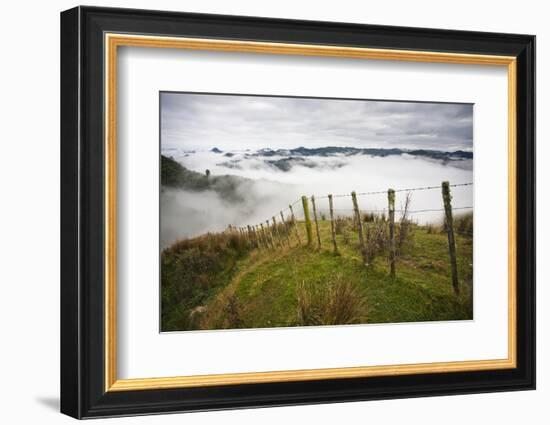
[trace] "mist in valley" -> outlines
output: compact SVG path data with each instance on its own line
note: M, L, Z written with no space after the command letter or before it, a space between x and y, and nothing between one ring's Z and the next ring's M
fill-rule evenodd
M226 199L213 190L195 191L164 188L161 193L161 249L165 248L179 239L193 237L209 232L222 232L230 225L243 226L263 223L274 216L279 220L281 210L288 214L287 206L300 199L302 195L316 195L318 213L328 217L328 200L324 197L329 194L337 195L350 194L353 190L358 193L430 186L438 186L446 179L452 184L468 183L472 181L472 160L464 160L448 163L405 155L374 157L364 155L347 157L310 157L307 165L293 165L289 171L283 171L256 157L245 157L243 152L234 154L231 159L239 156L243 159L230 166L223 154L209 151L183 152L165 151L186 168L203 174L207 168L213 176L230 174L247 179L236 189L241 201ZM412 201L409 207L411 211L439 209L443 208L440 189L412 192ZM374 210L382 212L387 209L387 194L358 196L359 207L363 210ZM472 186L452 188L453 204L455 208L474 206ZM427 211L412 214L411 218L421 224L441 221L443 212L438 211ZM351 197L334 197L335 215L352 215ZM396 197L396 209L401 209L407 192L397 192ZM297 220L303 217L302 204L298 202L293 206Z

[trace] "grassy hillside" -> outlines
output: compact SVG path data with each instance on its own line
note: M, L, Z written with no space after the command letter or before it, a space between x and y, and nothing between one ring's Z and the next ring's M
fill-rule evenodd
M471 319L472 249L472 234L462 230L457 237L458 270L461 289L460 296L454 294L451 283L446 234L437 228L412 225L406 239L400 248L395 279L390 278L386 243L370 252L368 265L363 264L356 233L350 220L345 220L339 224L337 238L339 255L333 253L329 221L320 221L322 248L318 251L315 237L312 247L305 246L306 237L303 223L298 223L302 245L298 244L294 231L290 232L290 247L285 237L275 249L257 249L238 234L209 235L189 241L183 241L162 253L162 330L245 328L357 323L381 323L414 321ZM371 241L376 242L376 230L385 229L386 223L365 223ZM456 221L456 226L467 227L468 218Z
M173 159L165 156L161 154L161 185L168 188L183 189L194 191L214 190L217 193L224 199L235 202L242 202L244 199L242 194L247 192L247 188L252 184L252 180L232 175L210 175L209 170L205 170L204 174L189 170Z

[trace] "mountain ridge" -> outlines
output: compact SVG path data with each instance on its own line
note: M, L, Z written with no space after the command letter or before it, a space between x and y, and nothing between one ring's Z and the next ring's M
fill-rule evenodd
M367 148L345 147L330 146L314 148L308 148L301 146L301 147L290 149L279 149L263 148L258 150L254 153L246 155L253 156L260 156L264 157L279 156L331 156L341 154L346 156L363 155L377 156L386 157L384 156L407 154L417 156L422 156L437 159L445 159L449 160L458 159L473 159L473 152L469 152L463 150L447 151L427 149L380 148Z

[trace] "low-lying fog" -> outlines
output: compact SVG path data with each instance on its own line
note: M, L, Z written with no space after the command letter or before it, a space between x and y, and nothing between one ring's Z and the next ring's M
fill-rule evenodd
M348 156L308 157L304 164L296 163L287 172L267 163L263 157L245 156L245 152L234 152L229 155L207 151L201 152L165 151L164 155L171 156L188 169L202 173L208 168L213 176L230 174L253 180L252 184L236 189L246 201L236 203L223 199L214 191L195 192L163 188L161 195L161 248L163 249L179 239L197 236L204 233L223 231L230 224L241 226L261 223L275 215L279 221L281 212L303 195L316 195L318 212L328 215L328 200L322 197L330 193L334 195L385 190L389 188L400 189L439 185L446 179L452 184L473 182L472 159L446 162L411 156L406 154L383 157L373 157L365 155ZM443 208L440 189L412 192L411 211ZM387 194L358 196L359 207L363 210L387 210ZM472 186L451 188L454 208L473 206ZM334 201L335 215L352 215L352 197L336 197ZM412 213L412 218L421 223L441 221L442 211ZM407 192L398 192L396 196L396 209L400 209ZM304 217L300 202L293 207L297 218ZM280 159L272 156L269 160Z

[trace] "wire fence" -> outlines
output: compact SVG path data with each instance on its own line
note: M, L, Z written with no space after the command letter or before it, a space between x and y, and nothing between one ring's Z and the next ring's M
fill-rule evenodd
M232 233L236 232L245 238L247 242L259 249L275 249L286 245L291 246L291 239L296 238L299 245L303 245L298 225L297 215L302 219L305 232L304 242L308 246L313 246L316 240L317 249L321 249L322 242L319 221L325 221L327 213L330 218L332 243L334 252L338 254L338 244L336 236L336 228L341 217L335 217L334 211L350 213L354 228L358 235L359 247L364 263L368 265L370 258L370 231L365 214L383 214L383 223L387 224L387 244L389 249L390 269L390 275L395 278L396 244L395 237L396 231L395 213L402 214L400 223L401 229L410 222L407 216L417 214L439 212L444 214L444 227L448 237L449 256L451 265L451 277L454 290L458 295L459 291L456 258L456 250L455 233L453 222L453 211L462 210L472 210L472 206L451 207L451 188L471 186L473 183L450 184L443 181L441 185L406 188L394 190L390 188L384 191L354 192L347 194L335 194L302 196L274 214L257 224L247 224L243 226L228 225L227 231ZM413 210L409 209L410 193L420 191L441 189L443 207ZM370 195L380 195L387 194L388 208L379 209L361 209L357 198ZM335 208L333 202L334 198L347 198L351 198L353 208ZM395 209L395 193L407 193L405 208ZM455 232L461 236L473 236L473 231L461 229ZM324 207L318 208L317 201L326 199L329 203L329 208ZM376 217L370 217L371 220L376 221Z
M441 184L437 186L429 186L395 189L394 193L412 192L433 190L442 188ZM271 221L274 215L276 217L283 213L287 213L294 207L302 202L302 198L298 198L287 206L259 223L264 223L268 220ZM400 209L394 209L395 212L400 213L417 214L431 212L444 212L446 208L434 208L432 209L408 210ZM337 198L353 197L352 193L348 193L346 194L314 195L309 196L318 200L320 199ZM387 194L389 190L376 190L378 191L358 192L354 195L358 197L373 195L378 195ZM361 212L366 213L387 213L389 209L386 208L382 209L361 209ZM449 184L449 188L472 186L474 182L466 182L468 183ZM462 206L458 207L453 207L453 210L469 210L473 209L473 206ZM342 211L353 212L355 208L332 208L333 211ZM316 210L320 212L329 212L330 209L321 207ZM237 225L231 224L230 227L240 227ZM302 211L298 213L302 217Z

